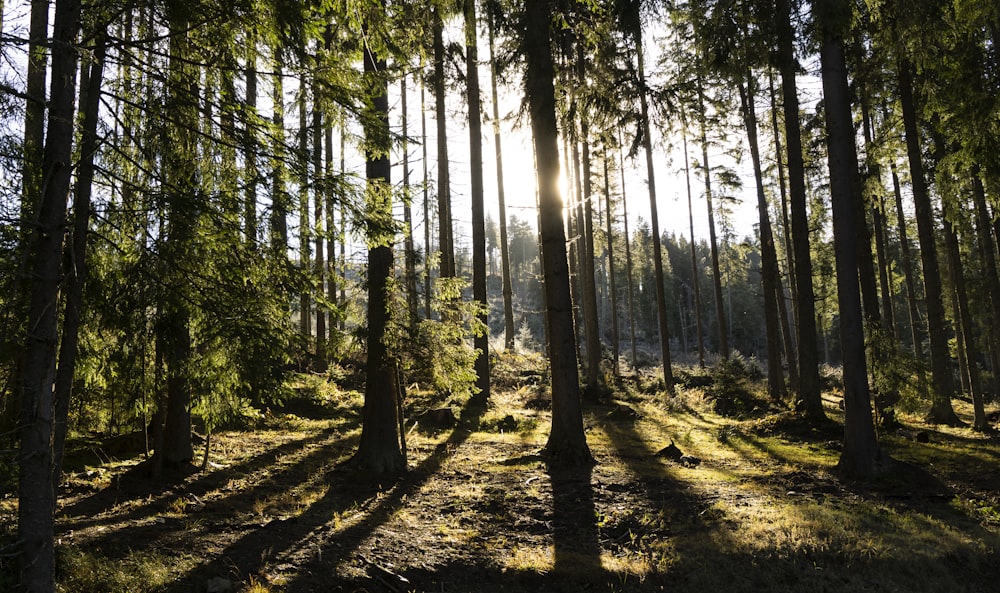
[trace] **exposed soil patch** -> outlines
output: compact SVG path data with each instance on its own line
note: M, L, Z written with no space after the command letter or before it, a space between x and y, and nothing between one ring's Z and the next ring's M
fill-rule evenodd
M997 442L968 433L934 432L934 444L899 438L888 448L906 459L935 453L906 447L936 447L942 468L912 463L878 484L844 483L832 472L839 450L831 436L838 425L807 428L789 414L742 422L721 418L696 399L663 403L657 396L617 393L617 400L587 409L586 423L595 466L552 467L539 455L548 427L548 412L526 404L539 399L533 386L499 394L489 410L460 409L454 424L433 432L410 431L410 471L398 480L341 469L356 447L358 427L342 417L312 420L281 417L279 427L214 435L210 467L150 478L140 458L81 467L64 488L58 522L62 588L66 591L128 590L169 592L246 591L324 592L339 591L661 591L938 590L942 582L965 582L964 591L987 591L1000 572L990 551L1000 546L994 476L958 461L978 450L984 463L996 463ZM699 462L689 465L655 454L669 442Z

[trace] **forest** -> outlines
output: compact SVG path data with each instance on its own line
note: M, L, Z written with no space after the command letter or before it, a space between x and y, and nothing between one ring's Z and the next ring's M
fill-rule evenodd
M972 0L425 0L0 0L0 456L0 590L24 592L246 593L464 591L994 591L1000 572L1000 263L1000 3Z

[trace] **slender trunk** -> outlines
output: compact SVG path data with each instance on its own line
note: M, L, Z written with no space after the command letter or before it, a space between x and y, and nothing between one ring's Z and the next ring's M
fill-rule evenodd
M284 157L285 135L283 73L283 59L281 47L274 47L274 73L272 101L272 121L274 140L272 149L274 153L271 164L272 192L271 190L272 205L270 221L270 244L273 255L279 262L287 263L288 237L287 219L288 213L288 198L285 186L285 172Z
M339 284L339 302L342 309L346 306L347 264L346 252L347 234L347 220L345 209L342 205L339 232L340 239L339 252L339 267L341 280ZM340 175L342 179L346 179L346 142L347 128L346 119L342 111L340 121ZM346 315L339 315L339 332L344 332L346 327Z
M431 259L432 255L431 244L431 230L429 189L430 181L428 163L426 105L426 81L421 78L421 140L422 162L422 196L424 235L424 272L423 276L424 290L424 318L430 320L432 315L431 306Z
M728 339L728 326L726 322L725 303L723 299L722 283L719 259L718 243L717 239L711 181L711 171L709 163L705 112L702 87L699 79L698 89L700 140L701 146L705 188L705 196L708 218L711 260L713 275L713 284L715 299L719 354L724 359L728 359L730 355Z
M389 280L393 266L392 237L376 231L367 238L375 244L368 250L368 315L366 381L363 412L363 425L358 450L350 462L357 467L381 473L395 473L406 469L400 442L397 374L385 343L386 329L389 322ZM389 134L388 103L388 85L385 77L386 61L366 45L364 49L364 73L374 94L371 108L374 112L366 121L365 129L366 145L370 147L366 153L366 179L374 188L369 197L367 207L373 214L384 215L391 212L391 201L388 190L391 167L388 156Z
M581 159L578 163L583 167L577 182L582 204L582 220L579 224L581 265L580 270L582 280L581 285L583 295L584 331L587 347L587 389L584 394L591 400L596 399L603 381L600 371L601 349L595 277L591 166L589 138L589 125L582 110L579 112L580 122L580 137L573 147L581 146ZM578 43L577 72L579 82L585 80L586 72L583 45Z
M90 65L89 72L84 72L81 79L79 109L83 116L81 135L80 157L73 199L73 224L65 274L66 290L62 335L55 381L53 456L53 488L57 490L60 483L65 439L67 433L69 408L72 396L83 304L83 289L88 275L87 248L91 206L92 184L95 171L94 158L98 147L97 122L99 118L100 96L106 52L106 35L98 34L93 61Z
M488 36L489 42L493 124L494 141L496 156L496 166L501 262L502 288L504 308L504 341L506 349L512 349L514 345L515 331L512 300L512 286L511 282L504 182L502 148L499 121L498 92L496 65L494 55L495 36L493 15L492 11L488 11Z
M792 239L795 270L798 337L799 386L798 395L800 411L808 418L818 422L826 417L820 391L818 345L810 247L809 225L806 201L805 176L799 117L799 104L796 87L796 63L793 50L794 32L791 22L790 0L778 0L776 7L778 35L778 57L781 77L786 140Z
M917 305L918 295L917 297L912 262L912 257L907 236L906 221L903 208L901 187L896 166L893 162L891 166L891 176L893 184L898 238L901 252L900 261L904 274L912 350L917 358L923 358L922 335L920 331L921 322Z
M191 397L190 364L192 346L190 331L191 312L188 297L188 280L184 269L190 258L200 206L196 199L197 191L196 172L192 170L191 163L197 151L196 131L197 119L198 75L189 62L190 50L188 35L189 25L178 6L169 14L170 26L168 104L176 115L175 123L164 143L168 148L164 160L167 198L166 253L164 260L167 267L164 276L168 289L162 305L161 339L167 371L162 450L156 451L157 467L178 467L193 459L190 404Z
M309 215L309 192L308 188L310 184L309 171L310 166L309 151L309 133L306 90L300 87L298 103L299 124L298 165L301 169L299 180L299 268L305 274L309 268L310 260L310 241L311 235ZM309 340L312 334L312 299L308 290L303 290L299 295L300 331L304 339Z
M666 309L666 299L656 194L648 100L646 89L642 35L641 26L637 24L632 28L636 53L640 92L641 121L643 145L646 161L653 249L654 277L657 306L657 314L662 365L666 392L671 395L675 392L669 345L670 339Z
M326 239L326 270L327 284L326 299L329 304L336 303L338 280L335 263L336 259L336 237L335 204L336 198L332 183L328 183L324 190L325 205ZM334 150L333 124L332 117L327 117L324 126L324 142L325 146L324 169L326 179L332 181L335 175L333 154ZM329 310L328 317L327 336L318 336L322 339L327 339L332 343L336 336L335 323L336 309Z
M257 165L258 153L257 122L257 107L258 81L256 61L257 53L257 37L255 32L252 28L248 34L246 43L245 92L245 104L244 131L245 135L244 152L244 172L245 196L243 229L246 240L249 245L255 246L257 241L257 189L259 173Z
M43 190L42 183L43 148L45 137L46 79L48 60L48 52L49 0L31 0L31 8L28 33L29 41L25 91L28 97L25 108L22 180L22 210L21 215L24 222L33 221L37 215L38 203Z
M748 68L746 75L746 82L740 81L739 85L742 107L756 182L759 220L759 230L761 250L761 272L764 303L769 396L776 401L784 395L784 379L781 367L781 350L777 300L779 294L777 260L767 201L765 193L757 133L757 122L753 92L754 77Z
M81 8L80 2L73 0L57 0L55 8L52 81L49 97L48 134L43 153L41 172L47 183L36 188L28 186L28 190L40 190L37 194L28 194L30 203L37 205L37 219L29 253L32 277L28 303L28 332L25 348L22 380L18 496L18 539L20 543L20 585L26 593L52 593L55 589L54 519L55 491L53 487L53 391L58 335L58 302L61 279L61 262L67 201L71 181L77 60L75 44Z
M782 226L782 232L786 263L789 293L792 304L791 312L788 309L784 289L780 281L778 285L778 298L782 329L784 350L788 368L789 387L796 393L799 389L796 336L791 326L794 319L798 319L793 252L791 237L784 165L778 116L772 69L768 68L768 77L772 132L775 144L775 161L777 166Z
M975 209L975 223L979 249L982 261L983 275L991 306L987 318L988 334L992 361L996 362L1000 345L1000 277L998 277L996 255L994 248L993 236L990 224L990 214L987 207L985 191L978 165L973 171L972 180L972 192ZM996 376L999 370L994 363L994 391L1000 378Z
M545 451L554 458L567 463L589 463L592 459L584 432L574 342L567 261L559 182L558 130L555 110L554 71L552 60L549 29L552 17L550 0L539 0L527 4L525 19L526 90L535 149L536 169L539 182L539 216L544 274L544 289L546 302L550 366L552 377L552 425Z
M315 250L314 269L316 288L316 345L314 365L317 371L324 372L327 368L327 344L326 340L327 318L325 307L320 305L325 294L326 269L324 254L324 206L325 198L323 174L324 169L323 152L324 119L318 95L313 97L315 102L312 121L312 140L313 184L314 214L313 218L315 241Z
M844 444L838 466L841 471L851 476L866 477L879 473L882 456L873 423L866 366L864 325L859 280L858 226L866 223L856 219L859 209L856 204L861 201L857 157L842 39L824 27L821 54L829 165L842 353L845 414L844 431ZM822 15L816 19L823 23Z
M634 369L638 369L637 347L635 325L635 303L633 273L633 264L631 252L631 237L629 233L626 189L625 184L624 157L621 150L621 141L619 137L619 154L622 196L623 218L623 230L626 259L626 274L627 284L629 327L630 331L631 361Z
M960 352L964 351L964 374L967 379L969 391L973 402L974 416L974 429L984 432L990 428L985 413L984 400L979 369L977 362L978 357L972 315L970 310L965 278L959 247L959 238L953 225L946 220L944 226L946 247L948 251L949 268L958 312L956 323L960 325L961 333L959 344Z
M705 368L705 358L704 337L702 325L702 304L699 268L697 258L697 250L694 233L693 200L690 175L690 163L687 139L687 124L684 111L682 106L681 111L681 126L685 179L688 207L693 291L694 295L695 321L698 346L698 353L699 367Z
M620 380L620 345L618 315L618 303L614 255L613 212L611 198L611 192L609 176L609 162L606 145L603 161L603 171L605 202L606 224L607 274L609 283L610 303L611 336L613 360L613 374L616 381Z
M418 316L418 297L416 287L416 255L413 237L412 204L409 163L409 131L406 76L404 75L400 83L401 99L402 155L404 234L405 265L404 269L408 316L408 330L412 337L416 335Z
M477 374L476 386L479 391L476 398L484 402L489 400L490 390L489 340L487 280L486 269L486 249L482 152L481 96L478 73L478 62L476 0L465 0L466 56L466 79L469 117L472 236L473 298L481 308L477 317L484 327L483 332L474 337L474 347L479 353L475 361L475 370Z
M441 277L454 277L456 273L455 255L453 239L449 169L449 162L447 136L446 90L444 69L445 53L443 38L443 23L439 8L433 8L433 20L434 87L437 127L438 169L438 181L437 185L439 226L440 270Z
M899 67L899 88L905 134L911 174L913 196L923 270L928 332L930 340L932 383L932 405L927 418L935 423L956 424L960 422L952 407L951 400L954 390L950 366L950 358L943 303L942 285L938 265L937 249L935 239L934 216L923 167L921 146L918 133L916 105L914 100L911 66L907 61L901 59Z

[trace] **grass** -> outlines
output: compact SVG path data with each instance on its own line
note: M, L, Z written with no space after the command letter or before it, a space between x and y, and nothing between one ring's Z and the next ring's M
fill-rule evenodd
M520 373L515 366L535 359L502 361L508 382L496 384L489 408L479 413L451 402L462 414L455 429L408 432L410 471L402 480L378 480L341 469L357 445L360 396L304 379L297 389L313 405L264 413L257 430L216 433L209 471L151 481L137 470L138 457L75 470L59 514L60 591L87 593L126 591L174 593L203 590L210 578L230 579L236 591L259 593L374 590L457 591L771 591L992 591L999 576L1000 512L997 439L968 430L926 426L916 416L901 416L907 428L882 440L893 457L908 463L906 472L866 483L843 481L833 472L839 455L837 395L826 394L827 411L835 422L818 430L809 429L788 412L740 419L722 417L701 387L686 387L670 400L649 390L650 377L639 377L612 393L612 401L585 409L586 437L598 464L579 468L551 468L537 454L546 441L550 414L537 406L539 372ZM702 463L687 467L655 455L670 442ZM440 404L432 395L409 390L415 411ZM17 510L7 499L0 504L5 521ZM961 416L972 415L963 402L955 402ZM912 437L917 431L929 434L928 443Z

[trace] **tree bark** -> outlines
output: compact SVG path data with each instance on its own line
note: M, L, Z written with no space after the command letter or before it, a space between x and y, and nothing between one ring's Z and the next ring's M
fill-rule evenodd
M270 218L270 245L272 254L279 262L287 263L288 237L287 219L288 213L288 198L285 186L285 171L284 158L285 134L284 107L283 62L282 49L277 45L274 49L274 78L272 86L272 123L275 140L273 144L274 155L271 161L271 179L272 183L271 194L272 206Z
M631 361L634 369L638 369L637 347L635 325L635 302L633 272L633 262L631 252L631 238L628 225L627 196L625 186L624 156L621 149L621 140L619 136L619 167L621 178L623 217L623 230L625 247L629 326L630 333Z
M505 196L502 149L499 121L497 75L494 46L495 42L494 22L492 10L488 10L488 33L490 56L490 63L494 141L496 156L496 165L501 264L502 286L504 313L504 338L505 348L509 350L514 348L515 332L512 299L512 291Z
M746 82L740 81L739 87L747 137L750 149L756 184L761 252L761 274L764 305L768 380L768 393L772 400L779 400L784 394L784 378L781 366L781 334L779 324L777 298L780 291L778 283L777 256L771 227L769 211L764 187L757 131L757 119L755 110L753 89L754 79L748 68L746 75Z
M858 271L857 226L865 223L856 219L861 199L850 100L842 38L830 29L822 11L818 17L822 31L821 56L830 179L842 351L845 415L844 430L844 445L838 465L839 470L852 477L869 477L882 471L882 456L873 423L865 355L864 325ZM837 10L826 5L822 10Z
M702 324L702 302L700 284L700 277L694 231L693 202L690 175L690 163L687 139L687 123L683 107L681 107L681 123L682 143L684 159L684 169L688 208L689 220L690 246L692 277L692 284L694 296L696 333L697 337L699 368L705 368L705 360L704 335Z
M960 324L961 332L959 347L964 349L964 372L967 378L969 390L973 402L974 416L974 430L985 431L990 428L985 412L981 378L977 362L978 350L975 345L975 335L965 278L959 247L959 238L953 224L946 220L944 224L946 248L948 252L949 268L958 311L956 323Z
M321 305L325 292L326 270L324 254L324 206L325 198L323 178L324 174L323 151L324 115L320 107L320 98L316 88L314 88L314 104L311 131L312 136L313 196L313 232L315 243L315 255L313 264L316 298L315 351L314 368L319 372L325 372L327 368L327 342L326 338L327 320L326 307Z
M665 391L672 395L675 391L670 352L670 337L666 307L666 298L659 225L658 224L658 211L652 151L651 130L645 75L641 23L633 23L630 29L632 33L636 54L638 79L640 90L640 123L643 146L645 154L648 188L650 203L650 219L653 250L654 276L657 310L658 329Z
M432 9L433 19L434 89L437 126L437 150L438 180L437 184L439 229L440 273L442 277L455 277L456 270L451 211L451 204L447 134L446 92L444 62L443 22L439 6Z
M482 333L474 336L474 347L478 352L474 365L477 376L476 385L478 392L475 398L483 402L489 401L490 392L489 331L487 315L489 306L487 292L486 249L483 176L481 99L478 72L478 61L476 0L465 0L466 72L467 95L469 115L472 236L473 298L480 306L478 318L484 329Z
M368 251L368 320L366 378L363 413L363 425L358 450L350 462L354 467L379 473L396 473L406 469L400 442L398 408L399 395L395 369L385 343L386 328L389 321L389 280L393 266L392 239L384 229L369 229L368 240L375 244ZM368 183L368 208L383 215L391 211L390 176L391 167L387 151L389 139L388 100L388 85L385 79L386 61L367 44L364 48L364 74L372 94L372 115L366 119L365 133L368 150L366 156L366 176Z
M544 451L553 458L569 464L589 463L593 460L584 433L570 295L559 179L558 129L555 111L554 71L550 42L550 28L552 24L552 0L538 0L526 4L524 46L527 65L525 86L535 149L536 168L539 187L539 217L544 273L544 288L547 312L549 353L552 382L552 426Z
M954 425L960 422L952 407L951 400L954 390L950 366L950 358L943 303L942 286L938 263L933 209L927 187L917 126L917 116L912 83L911 65L905 60L900 60L898 80L904 127L911 174L913 196L923 270L928 332L930 340L932 383L932 405L927 419L936 423Z
M107 44L106 33L99 33L96 37L94 56L85 80L81 80L79 109L83 116L82 121L80 155L73 201L73 215L72 240L68 248L69 255L65 275L66 291L62 334L56 378L54 409L53 464L53 488L57 491L60 484L65 441L68 425L68 416L72 395L83 306L83 289L88 276L87 246L91 209L92 184L95 170L94 159L98 147L97 124L99 117L100 98Z
M776 4L776 22L778 34L778 57L781 79L786 140L792 239L794 258L797 308L799 381L798 389L799 409L808 418L815 422L826 418L822 403L818 368L819 362L815 307L815 296L813 288L808 216L806 204L805 175L799 117L799 104L796 87L796 63L793 50L794 38L789 0L779 0Z
M411 336L416 336L418 317L418 296L416 286L416 254L413 236L412 201L410 177L409 146L409 131L407 89L407 80L405 74L400 82L402 141L401 147L402 157L402 174L404 229L404 270L408 316L407 327Z
M29 200L37 206L37 224L33 232L30 256L32 279L29 295L24 371L22 376L18 498L18 538L20 542L20 581L22 590L28 593L52 593L55 589L54 522L55 496L53 485L53 392L58 336L58 303L67 197L71 183L77 60L75 44L82 5L78 0L58 0L56 4L53 37L52 80L49 97L48 132L43 153L41 172L47 183Z
M728 336L728 325L726 321L725 305L723 297L718 245L716 231L711 182L711 171L709 163L707 133L705 119L704 99L702 85L699 78L698 84L699 126L705 189L705 197L709 229L709 237L716 311L716 317L718 336L718 351L722 359L728 359L730 355Z
M616 271L614 257L613 211L612 206L609 173L609 160L606 145L603 161L603 171L605 202L606 224L607 263L610 298L610 309L611 335L613 362L613 375L616 381L620 381L620 344Z

